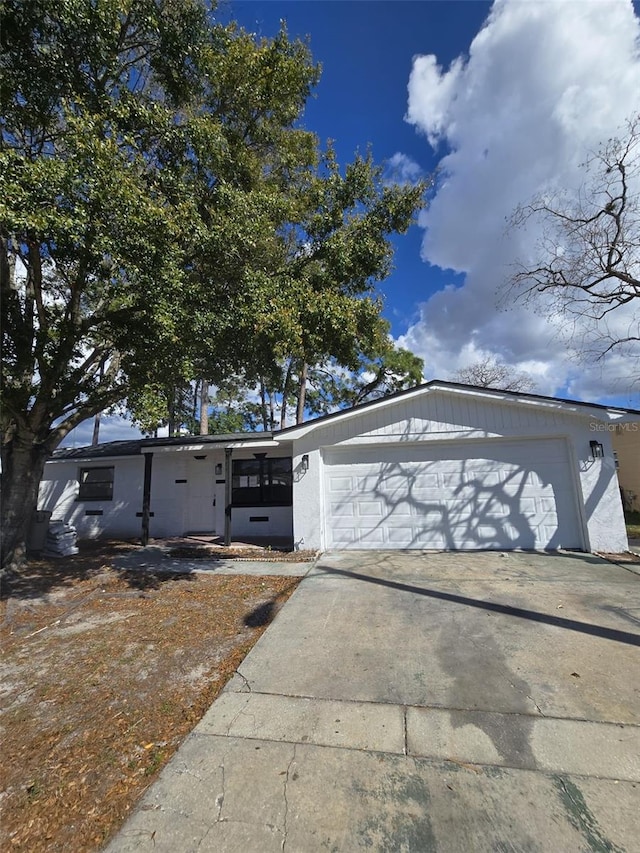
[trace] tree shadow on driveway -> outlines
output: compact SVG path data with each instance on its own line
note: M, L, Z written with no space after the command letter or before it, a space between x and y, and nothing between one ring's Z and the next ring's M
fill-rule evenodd
M439 600L481 609L487 611L549 625L634 646L640 646L640 634L633 633L556 616L542 612L450 593L416 586L400 582L373 577L355 572L326 566L318 566L315 574L338 575L400 591L407 592Z

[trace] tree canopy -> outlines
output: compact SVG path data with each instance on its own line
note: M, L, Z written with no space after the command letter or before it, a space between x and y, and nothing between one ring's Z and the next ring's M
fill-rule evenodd
M381 334L380 307L373 285L387 273L391 257L388 235L407 228L423 196L423 187L385 187L370 157L360 157L341 171L330 149L321 155L316 137L298 126L302 108L319 75L306 45L289 39L284 28L275 39L258 39L234 26L217 25L212 4L195 0L3 0L0 4L2 52L0 167L4 182L0 205L0 274L3 332L2 438L2 545L4 562L23 541L46 458L75 425L123 399L144 400L152 387L173 388L198 377L259 370L291 356L311 362L330 356L352 365L362 352L373 351Z
M322 363L310 364L294 358L287 359L256 382L237 376L227 376L207 399L210 409L206 433L219 433L239 431L272 430L303 422L307 417L324 415L415 386L423 382L423 360L407 351L396 347L386 340L383 348L375 358L361 357L355 369L346 368L333 358ZM196 406L192 397L190 406L184 410L187 430L192 423ZM205 384L199 389L197 383L192 390L196 395L209 387ZM147 431L152 431L154 425L148 422L143 425Z

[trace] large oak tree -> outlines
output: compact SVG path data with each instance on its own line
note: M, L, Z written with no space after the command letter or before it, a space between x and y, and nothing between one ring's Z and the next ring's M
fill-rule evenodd
M2 50L0 169L4 179L0 208L0 267L3 332L2 439L2 563L20 557L46 459L75 425L118 402L154 399L154 389L175 389L194 379L243 372L255 375L286 357L310 361L331 356L348 365L374 346L381 333L380 306L373 289L390 264L389 234L406 229L422 198L423 188L384 188L370 159L359 157L342 173L330 153L320 156L317 137L299 128L298 119L318 73L305 44L290 41L284 30L274 40L260 40L234 27L215 24L212 4L199 0L4 0L0 2Z
M20 555L46 459L71 428L152 381L178 376L189 378L194 357L228 360L230 331L242 311L260 312L248 284L249 270L278 248L276 236L289 203L284 192L289 172L313 161L316 138L293 127L317 74L305 45L290 42L283 31L276 40L259 42L243 32L211 23L211 7L195 0L3 0L1 10L2 60L0 170L4 178L0 207L0 262L3 333L2 441L2 562Z

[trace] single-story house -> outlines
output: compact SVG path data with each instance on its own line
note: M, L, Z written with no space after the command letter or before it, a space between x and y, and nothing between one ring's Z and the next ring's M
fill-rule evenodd
M298 549L575 549L585 551L620 552L628 548L612 441L615 425L640 424L640 411L523 393L499 391L433 380L415 388L274 432L119 441L92 447L59 449L45 467L39 507L75 525L80 537L169 537L204 531L232 538L288 537Z
M613 448L618 467L618 475L620 486L623 492L623 498L626 509L640 511L640 422L625 423L616 424L612 429L612 438Z

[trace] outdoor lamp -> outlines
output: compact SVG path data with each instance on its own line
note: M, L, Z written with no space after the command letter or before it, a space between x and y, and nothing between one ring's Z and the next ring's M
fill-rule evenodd
M594 460L598 458L604 458L604 449L602 444L596 440L591 440L590 445L591 455Z
M301 468L303 473L307 473L309 466L309 455L304 453L301 459Z

